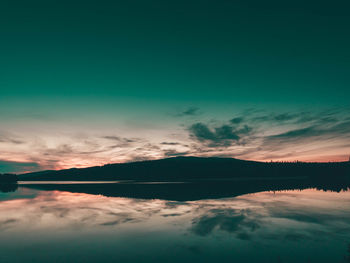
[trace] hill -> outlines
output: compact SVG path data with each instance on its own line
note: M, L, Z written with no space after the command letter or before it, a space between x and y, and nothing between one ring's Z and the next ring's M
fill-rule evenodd
M350 162L324 163L307 163L297 162L293 163L275 162L270 163L240 160L231 158L213 158L191 157L176 157L157 160L115 164L85 168L77 168L54 171L49 171L30 173L19 175L19 180L24 181L33 181L37 180L50 181L84 181L107 180L166 181L214 180L226 180L242 178L252 179L255 178L288 178L303 177L332 178L350 175Z

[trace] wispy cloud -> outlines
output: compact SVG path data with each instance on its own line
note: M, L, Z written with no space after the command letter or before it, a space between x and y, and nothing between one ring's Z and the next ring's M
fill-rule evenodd
M188 129L190 133L190 137L200 142L205 144L210 147L223 146L230 146L235 143L238 143L242 137L247 136L252 130L252 128L246 125L242 127L236 127L229 124L225 124L218 127L211 129L205 124L201 123L196 123L191 125Z
M194 116L199 114L199 108L195 107L190 107L174 115L177 117L192 116Z
M350 121L346 110L339 111L333 110L318 112L303 111L293 112L276 112L260 111L251 109L240 113L233 113L231 118L222 119L199 115L195 119L189 118L183 123L173 124L175 128L166 130L162 127L146 130L138 129L136 134L133 130L121 133L109 131L97 132L89 131L65 132L59 131L43 132L39 129L34 133L16 133L4 130L0 131L0 143L1 147L0 158L3 162L0 166L0 172L14 172L94 166L109 163L145 160L184 155L230 157L257 160L298 160L316 161L343 160L347 159L350 152ZM190 115L198 111L189 109L183 112Z
M321 140L331 139L350 138L350 121L342 121L344 122L339 122L330 126L319 125L311 126L299 129L293 129L277 134L269 136L265 138L265 143L275 143L304 142L305 140L316 139L323 139Z
M0 130L0 143L4 143L17 144L21 144L25 142L18 137L18 136L2 131L2 133Z
M346 118L345 114L341 114L337 111L317 112L313 113L309 112L287 112L281 113L250 111L249 114L236 116L220 125L213 126L211 123L204 123L200 122L192 124L188 128L189 136L198 146L192 148L195 154L202 154L220 156L228 156L247 159L263 160L274 159L295 159L318 160L324 156L322 160L328 158L343 159L346 154L346 150L350 152L349 143L345 143L350 139L350 123Z
M178 142L162 142L159 144L164 145L169 145L173 146L176 145L180 145L180 143Z

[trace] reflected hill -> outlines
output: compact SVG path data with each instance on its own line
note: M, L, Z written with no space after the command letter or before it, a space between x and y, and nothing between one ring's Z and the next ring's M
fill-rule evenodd
M181 201L230 197L263 191L274 191L313 188L336 191L345 190L350 186L350 162L326 163L306 163L296 162L292 163L274 162L269 163L239 160L231 158L176 157L166 159L117 164L78 169L71 169L56 171L46 171L19 175L19 181L61 181L61 184L45 183L26 185L25 187L43 190L57 190L81 193L96 194L113 197L124 197L148 199L160 199ZM63 181L122 181L122 183L113 183L103 184L99 183L79 184L71 184Z
M110 180L114 181L121 180L154 181L177 181L200 180L216 180L220 179L225 180L235 178L274 178L303 177L328 178L341 177L350 175L350 162L322 163L312 163L292 162L294 163L274 162L270 163L240 160L231 158L212 158L190 157L177 157L165 159L127 163L111 164L101 166L77 169L78 168L55 171L44 171L19 175L19 181L33 181L37 180L50 181L101 181Z
M40 190L53 190L66 191L76 193L83 193L99 195L103 195L109 197L121 197L145 199L158 199L178 201L190 201L204 199L213 199L238 196L246 194L267 191L276 191L315 188L321 190L338 192L344 190L348 190L350 186L350 179L334 180L330 181L322 180L317 181L310 179L298 178L300 179L267 179L263 180L259 179L222 181L196 181L172 183L166 182L161 183L157 182L135 182L115 183L101 184L97 183L87 184L71 184L62 182L62 184L52 184L48 183L42 184L35 184L23 185L23 187Z

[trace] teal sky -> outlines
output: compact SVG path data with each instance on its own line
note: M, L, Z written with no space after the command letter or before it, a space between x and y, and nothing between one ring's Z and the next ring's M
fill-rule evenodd
M83 166L112 162L164 157L172 154L223 156L260 160L277 159L297 159L323 161L344 159L350 151L347 141L350 135L349 115L350 101L350 5L348 1L124 1L5 1L0 2L0 171L21 171L28 164L28 170ZM109 150L111 145L104 140L105 136L134 141ZM288 145L282 150L273 146L277 138ZM282 134L306 130L307 136L293 133L286 139ZM234 118L243 118L239 123L229 122ZM312 144L303 149L306 140ZM58 150L67 146L65 153Z

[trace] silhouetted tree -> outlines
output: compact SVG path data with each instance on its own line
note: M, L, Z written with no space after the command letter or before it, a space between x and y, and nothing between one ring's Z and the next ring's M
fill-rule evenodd
M0 183L17 183L18 179L17 175L13 174L0 174Z

